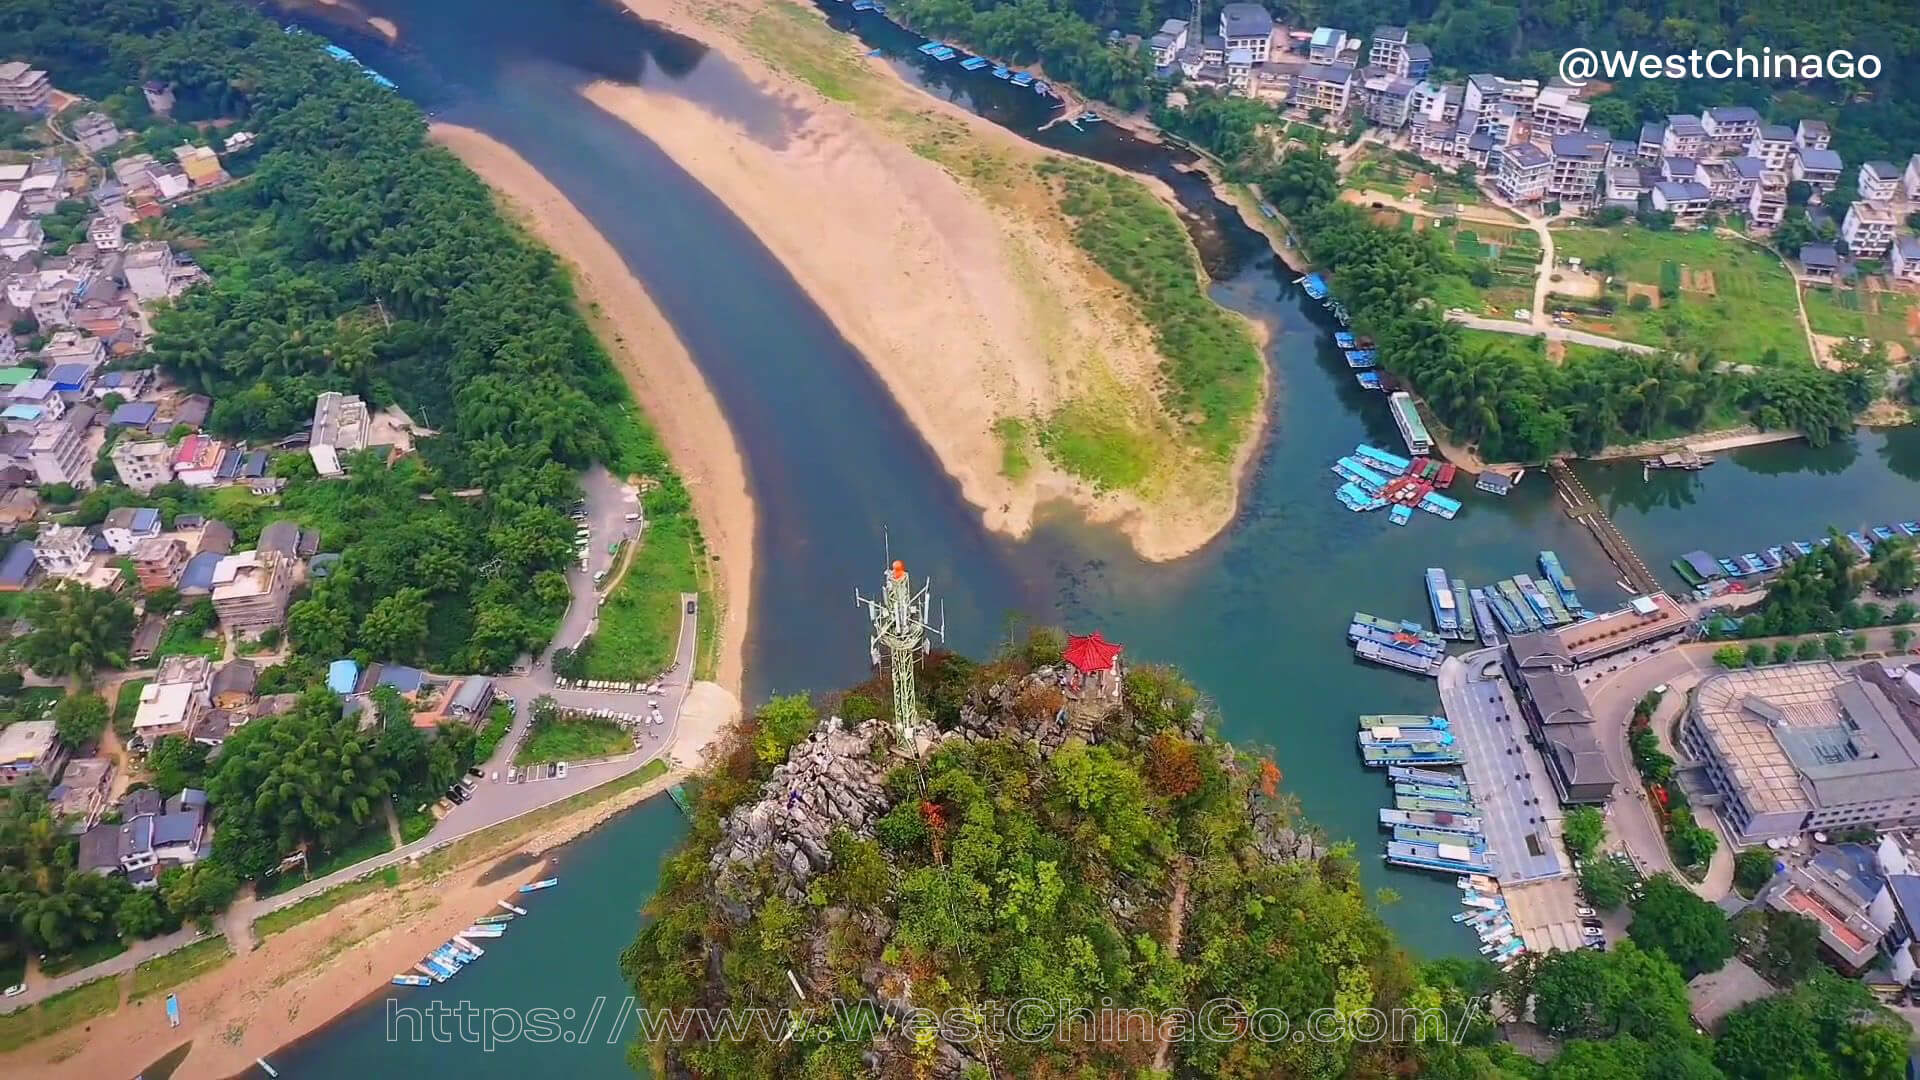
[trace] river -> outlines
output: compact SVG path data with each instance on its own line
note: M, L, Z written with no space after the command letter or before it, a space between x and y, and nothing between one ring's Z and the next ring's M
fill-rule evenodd
M1388 798L1383 779L1360 768L1352 739L1357 712L1432 711L1438 700L1430 682L1355 663L1341 632L1352 610L1426 619L1421 569L1434 564L1477 583L1533 569L1537 550L1555 548L1596 609L1624 598L1595 545L1565 517L1543 475L1530 475L1506 500L1465 491L1466 510L1451 523L1423 514L1404 529L1339 507L1329 464L1359 442L1398 443L1380 396L1360 390L1331 344L1331 324L1198 181L1172 167L1177 156L1104 127L1048 131L1046 144L1150 171L1176 184L1221 302L1268 325L1273 376L1269 433L1234 527L1196 555L1172 564L1143 564L1117 534L1055 509L1019 544L988 533L858 355L746 228L647 140L571 91L590 79L642 81L730 113L777 136L784 108L759 96L720 56L595 0L368 0L367 8L399 25L401 49L327 30L446 119L488 132L532 163L589 217L645 284L706 376L738 438L759 512L756 575L746 658L747 695L847 685L866 676L865 628L850 592L878 584L884 543L934 580L955 648L979 653L1004 636L1009 615L1107 633L1135 658L1178 664L1215 703L1230 739L1270 749L1309 817L1335 838L1354 838L1364 881L1399 894L1383 914L1416 954L1466 952L1471 940L1450 922L1452 883L1382 867L1373 815ZM1692 547L1746 550L1820 530L1920 515L1920 434L1910 428L1815 451L1792 445L1745 450L1704 472L1642 479L1635 468L1589 468L1584 475L1655 569ZM682 835L672 808L656 801L573 846L545 909L497 942L457 989L410 991L411 998L579 1008L623 992L615 966L661 857ZM588 1075L622 1075L622 1047L603 1043L482 1048L462 1041L404 1048L388 1045L378 999L273 1060L285 1077L393 1074L408 1066L454 1068L470 1076L518 1076L560 1068ZM863 19L860 33L924 86L1025 132L1047 116L1031 93L918 58L904 32Z

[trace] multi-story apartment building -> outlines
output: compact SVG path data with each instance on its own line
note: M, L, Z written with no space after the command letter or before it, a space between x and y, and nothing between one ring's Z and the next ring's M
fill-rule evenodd
M1840 233L1850 254L1856 257L1876 258L1884 255L1893 242L1897 217L1886 204L1859 200L1850 205L1843 221Z
M1552 175L1552 158L1531 143L1523 142L1501 147L1495 152L1496 186L1507 199L1516 203L1537 201L1544 197Z
M1292 101L1299 106L1310 109L1320 109L1335 117L1346 112L1351 102L1355 71L1351 64L1336 63L1324 65L1309 65L1294 76Z
M1707 131L1699 118L1684 114L1674 114L1667 117L1662 146L1662 156L1679 156L1697 159L1705 155L1709 149L1710 143Z
M1415 84L1404 78L1385 71L1375 71L1366 76L1362 84L1365 114L1372 123L1398 129L1406 124L1410 116L1411 97Z
M93 554L93 533L85 527L68 525L53 525L42 531L33 541L34 554L41 567L50 575L60 577L79 577L90 571Z
M1653 209L1673 214L1677 224L1695 224L1709 209L1712 195L1706 186L1696 181L1662 181L1653 185L1650 195Z
M1319 65L1329 65L1338 62L1346 47L1348 38L1344 30L1330 27L1320 27L1315 29L1309 41L1308 58L1311 63Z
M1843 168L1842 160L1838 154L1828 149L1802 146L1796 153L1792 162L1792 175L1794 180L1805 182L1819 192L1831 192L1837 187Z
M214 572L212 601L221 623L235 632L258 632L283 623L299 563L285 555L272 550L253 550L222 557Z
M1272 17L1263 6L1253 3L1229 3L1222 6L1219 24L1225 50L1229 53L1236 49L1248 50L1251 63L1264 63L1269 59L1271 39L1274 27Z
M1898 196L1901 186L1901 170L1890 162L1878 160L1864 163L1858 171L1856 187L1860 198L1875 202L1890 202Z
M1369 42L1367 66L1399 74L1404 74L1408 35L1405 27L1381 26L1375 28Z
M1553 136L1551 140L1551 171L1546 192L1548 196L1565 202L1585 204L1595 202L1602 194L1602 181L1610 149L1610 141L1602 135L1593 133L1567 133Z
M1825 122L1812 119L1802 119L1796 129L1795 141L1797 148L1828 150L1831 140L1830 130Z
M32 68L23 61L0 62L0 107L8 111L40 114L46 112L50 106L52 87L47 72Z
M1171 64L1188 43L1188 26L1186 20L1170 19L1164 21L1158 32L1148 40L1156 69L1163 68Z
M1748 153L1764 162L1768 171L1785 171L1788 167L1791 155L1795 147L1795 134L1793 128L1783 125L1762 125L1747 145Z
M28 455L31 466L40 484L67 484L77 487L91 487L91 461L87 454L84 433L68 415L55 419L46 419L39 422L32 434Z
M1659 165L1664 155L1664 148L1666 139L1667 125L1656 121L1648 121L1642 125L1637 143L1639 164L1650 167Z
M172 463L174 448L159 440L138 441L123 438L115 443L110 451L109 456L121 483L139 494L147 494L156 487L174 482Z
M1745 106L1707 108L1700 116L1700 122L1705 131L1713 154L1723 156L1738 153L1747 146L1758 133L1761 119L1757 111Z
M1891 250L1889 260L1889 273L1898 280L1920 284L1920 238L1910 234L1897 236Z
M1532 126L1536 135L1554 136L1580 131L1585 128L1590 109L1588 103L1576 99L1573 88L1550 86L1540 91L1532 106Z

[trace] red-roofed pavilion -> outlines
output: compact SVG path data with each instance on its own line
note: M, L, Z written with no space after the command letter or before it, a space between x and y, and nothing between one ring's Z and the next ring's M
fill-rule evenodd
M1085 636L1069 635L1068 643L1063 653L1064 659L1083 674L1112 669L1115 660L1123 651L1123 646L1107 641L1098 630Z

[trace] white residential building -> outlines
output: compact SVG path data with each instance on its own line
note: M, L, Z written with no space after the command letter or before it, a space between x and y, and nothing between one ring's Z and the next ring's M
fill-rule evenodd
M1639 164L1651 167L1659 164L1664 156L1667 125L1656 121L1650 121L1642 124L1637 144Z
M1761 119L1757 111L1745 106L1708 108L1699 117L1713 153L1719 155L1736 154L1745 148L1759 132Z
M1374 29L1369 44L1367 66L1405 75L1408 38L1406 27L1381 26Z
M160 440L139 441L123 438L114 444L109 455L121 483L140 494L147 494L156 487L173 482L174 476L172 465L173 447Z
M1556 136L1580 131L1586 127L1590 106L1585 102L1576 99L1574 90L1566 87L1551 86L1541 90L1532 107L1532 125L1535 135Z
M1257 3L1225 3L1220 12L1220 35L1224 42L1224 50L1230 54L1237 49L1247 49L1251 63L1265 63L1269 58L1270 44L1274 26L1271 14Z
M1920 238L1910 234L1897 237L1891 249L1889 264L1889 270L1892 276L1899 280L1916 283L1920 283Z
M1156 69L1165 67L1171 64L1188 43L1188 23L1184 20L1170 18L1164 21L1158 32L1148 40Z
M1662 156L1680 156L1696 159L1705 156L1711 145L1707 131L1699 118L1684 114L1668 115L1662 146Z
M1908 199L1920 201L1920 153L1915 153L1910 159L1904 173L1904 186Z
M1748 220L1751 227L1768 230L1778 227L1783 221L1788 202L1787 190L1789 179L1784 171L1770 170L1763 173L1750 195L1748 205Z
M100 534L110 549L119 554L131 554L141 541L158 537L162 530L161 514L157 509L142 507L117 507L108 513L101 523Z
M1861 166L1857 175L1857 189L1860 199L1876 202L1890 202L1898 196L1901 184L1901 171L1892 163L1884 161L1868 161Z
M1831 150L1814 147L1801 147L1795 155L1792 164L1793 180L1805 182L1819 192L1832 192L1837 186L1844 166L1839 155Z
M162 661L153 681L142 689L134 720L135 734L146 739L149 745L157 738L164 735L190 736L195 724L208 707L212 668L208 659L200 656L169 656Z
M1896 221L1893 211L1884 204L1860 200L1851 204L1843 221L1840 234L1852 256L1874 258L1883 255L1893 243Z
M49 575L72 578L85 575L90 569L93 556L93 536L90 530L80 526L52 525L43 530L32 542L36 560Z
M340 462L341 455L366 448L371 435L370 414L364 402L357 396L328 391L317 396L308 450L319 473L326 476L340 475L344 471Z
M1603 137L1589 133L1556 134L1551 140L1552 166L1547 191L1548 196L1567 202L1586 204L1595 201L1601 196L1602 182L1611 142Z
M29 452L29 460L40 484L69 484L77 488L91 486L91 461L87 454L84 434L69 417L41 420L33 432Z
M19 61L0 62L0 108L14 112L45 113L50 105L52 88L49 74Z
M1321 65L1333 64L1339 62L1341 55L1345 50L1348 38L1345 30L1329 27L1319 27L1313 33L1309 42L1308 58L1311 63Z
M1798 125L1795 138L1796 146L1802 149L1828 149L1831 137L1828 125L1824 122L1805 118Z
M122 221L102 212L89 222L87 239L100 251L119 251L125 247Z
M1552 174L1552 158L1531 143L1522 142L1500 148L1494 152L1496 173L1495 182L1503 196L1515 203L1538 201L1545 196Z
M102 113L96 111L86 113L73 121L71 127L74 141L90 153L98 153L118 143L123 137L111 119Z
M178 264L168 244L158 241L137 243L125 254L123 272L128 287L142 303L175 297L182 288Z
M1337 63L1323 66L1310 65L1296 74L1293 81L1292 101L1299 106L1310 109L1320 109L1334 116L1345 114L1351 102L1355 70L1350 64Z
M1784 171L1788 168L1791 155L1795 147L1795 134L1793 128L1782 125L1762 125L1747 145L1748 153L1761 160L1768 171Z
M1711 194L1706 186L1695 181L1663 181L1653 185L1651 192L1651 204L1654 210L1673 213L1676 223L1693 224L1708 211L1711 201Z

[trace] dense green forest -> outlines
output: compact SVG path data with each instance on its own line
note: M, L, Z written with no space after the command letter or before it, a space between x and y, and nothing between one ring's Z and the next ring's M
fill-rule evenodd
M419 109L246 6L224 0L0 0L0 55L46 67L58 88L125 104L150 77L174 84L177 121L217 120L258 134L257 149L228 162L240 180L149 226L208 270L212 278L157 315L150 359L215 398L214 428L261 442L302 428L321 389L355 390L377 405L398 404L440 433L397 462L372 451L353 456L346 479L320 481L303 453L280 455L273 468L291 481L276 506L230 499L219 510L246 544L272 519L288 516L319 532L324 549L343 553L331 576L296 595L287 625L294 656L261 672L261 693L303 693L296 708L240 727L210 762L204 745L162 737L147 758L159 786L203 786L213 797L217 836L213 858L164 876L156 893L76 869L76 840L54 819L42 784L20 785L0 801L0 975L15 971L25 950L72 958L204 918L224 905L241 880L271 872L285 855L304 850L317 867L385 840L384 803L407 813L433 798L475 761L475 732L462 725L421 733L398 698L375 695L376 722L366 729L320 686L325 661L341 656L418 663L442 672L503 669L525 650L543 648L566 601L578 470L594 461L652 478L648 515L694 529L686 493L583 319L558 262L501 218L486 187L450 154L429 144ZM25 606L34 628L14 654L40 672L89 680L97 670L123 666L134 616L124 599L63 587ZM170 484L147 500L107 487L74 505L74 520L97 522L112 505L143 503L177 511L211 512L207 494ZM82 693L52 711L62 730L98 735L106 703ZM22 716L39 701L10 672L0 679L0 716Z
M0 50L48 68L57 86L98 98L122 97L148 77L173 83L179 120L224 119L259 136L240 183L168 216L166 235L195 254L212 278L158 317L150 352L172 374L216 397L214 427L229 435L276 438L304 424L321 389L354 390L376 404L397 403L443 436L428 440L404 478L358 476L346 491L291 492L287 501L346 561L296 606L290 636L298 649L323 658L356 649L374 658L417 660L440 670L501 670L523 651L543 647L563 607L572 531L563 509L578 493L575 471L595 460L658 480L647 501L654 517L686 511L686 496L602 349L574 310L570 284L550 253L531 243L495 213L485 186L449 154L428 144L418 108L323 55L316 37L286 34L263 16L223 0L156 0L152 3L9 1L0 5ZM451 498L449 491L482 488L480 498ZM379 461L360 460L355 473L380 471Z
M1119 698L1075 722L1088 741L1042 734L1066 702L1053 677L1062 639L1044 630L982 665L942 652L922 661L919 684L926 712L942 729L964 729L913 765L875 742L870 769L885 793L868 828L833 827L803 889L769 855L741 864L738 843L813 792L795 782L794 761L817 757L820 718L887 719L887 674L840 695L776 698L736 728L716 766L694 783L695 819L687 843L667 861L645 925L622 957L623 973L654 1009L755 1005L787 1019L738 1038L694 1025L632 1054L701 1076L914 1076L938 1062L966 1076L1419 1077L1431 1080L1764 1080L1782 1077L1895 1080L1904 1073L1906 1030L1863 987L1797 961L1778 970L1780 995L1734 1012L1717 1040L1695 1030L1685 980L1728 963L1737 942L1720 910L1668 878L1653 878L1631 916L1630 940L1596 950L1529 955L1505 972L1478 958L1414 962L1390 937L1360 885L1351 847L1300 843L1310 835L1269 762L1221 743L1198 719L1214 712L1176 672L1145 666L1127 671ZM1034 997L1054 1007L1140 1009L1157 1016L1218 1001L1237 1017L1278 1009L1296 1023L1318 1010L1424 1009L1432 1027L1385 1038L1265 1039L1234 1023L1174 1040L1165 1073L1148 1072L1157 1043L1119 1024L1100 1037L1011 1036L1004 1005ZM1533 1062L1502 1042L1489 1018L1498 1002L1531 1001L1535 1023L1560 1046L1550 1061ZM860 799L868 781L847 761L838 789ZM1179 949L1168 949L1169 914L1184 891ZM808 988L809 1013L795 1012L789 974Z

